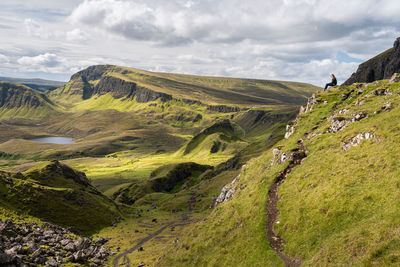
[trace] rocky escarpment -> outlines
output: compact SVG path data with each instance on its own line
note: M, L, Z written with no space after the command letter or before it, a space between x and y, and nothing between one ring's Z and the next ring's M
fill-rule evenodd
M53 224L45 223L41 226L33 223L16 224L10 220L3 222L0 219L0 266L36 266L40 265L49 266L60 266L64 264L71 263L88 266L103 266L106 260L111 254L110 250L103 246L109 239L99 238L97 240L75 235L69 230Z
M172 96L167 94L153 91L144 87L139 86L135 83L115 77L111 76L104 76L100 78L96 85L92 85L89 81L89 77L83 76L78 76L74 75L75 78L71 80L70 85L70 89L68 93L74 95L81 94L83 99L88 99L95 95L103 95L109 93L116 99L122 98L133 99L140 103L146 103L150 101L154 101L160 98L164 101L172 99Z
M348 80L343 83L343 85L350 85L357 82L364 83L368 83L377 80L388 79L395 73L400 71L400 36L394 43L394 47L369 60L363 63L358 67L357 72L352 74L352 75Z
M12 109L12 108L29 107L36 108L50 103L46 96L29 88L25 86L8 82L0 82L0 109L1 107Z
M207 110L223 113L239 112L240 110L240 108L238 107L222 105L208 105L207 108Z

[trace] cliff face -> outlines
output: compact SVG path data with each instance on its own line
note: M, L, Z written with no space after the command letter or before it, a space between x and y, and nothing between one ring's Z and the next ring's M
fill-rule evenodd
M136 99L137 102L141 103L145 103L150 101L154 101L160 98L164 100L171 100L172 96L164 93L156 92L147 88L139 86L135 83L112 76L107 75L107 72L113 67L110 65L99 65L90 67L77 73L72 76L67 94L72 95L82 95L82 99L88 99L95 95L103 95L109 93L116 99L123 98ZM93 81L97 81L97 83L89 83Z
M5 108L14 108L27 107L31 107L35 108L40 106L44 106L46 102L48 102L47 98L43 95L25 86L7 82L0 82L0 108L4 107Z
M377 80L388 79L395 73L400 72L400 36L394 43L394 47L367 61L359 65L357 72L352 74L352 76L348 80L343 83L343 85L350 85L356 82L368 83Z

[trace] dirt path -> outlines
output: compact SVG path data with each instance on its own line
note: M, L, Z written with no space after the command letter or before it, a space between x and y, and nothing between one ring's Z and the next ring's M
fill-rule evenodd
M138 249L144 244L155 237L162 233L166 228L171 227L183 226L195 222L193 221L189 221L188 219L188 215L183 213L182 218L183 220L179 222L175 221L176 222L171 222L165 225L161 228L147 236L139 240L139 242L134 246L118 255L117 256L112 262L113 267L117 267L119 266L119 262L123 257L123 263L127 264L126 265L126 266L130 266L130 261L128 255L129 254Z
M301 164L303 159L306 157L305 153L307 150L303 144L303 140L299 140L298 145L299 149L293 153L293 160L286 169L281 172L275 179L274 184L272 184L268 192L267 211L267 223L266 227L267 237L269 241L271 247L284 262L287 267L296 267L301 265L301 261L293 258L283 253L283 246L284 242L283 239L276 234L273 229L277 218L279 213L278 207L277 205L279 200L278 191L279 186L284 182L287 176L292 170L295 167Z

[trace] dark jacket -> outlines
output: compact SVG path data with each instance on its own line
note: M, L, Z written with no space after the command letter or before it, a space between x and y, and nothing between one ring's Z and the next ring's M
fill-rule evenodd
M332 82L330 82L334 85L337 85L337 80L335 76L333 79L332 77Z

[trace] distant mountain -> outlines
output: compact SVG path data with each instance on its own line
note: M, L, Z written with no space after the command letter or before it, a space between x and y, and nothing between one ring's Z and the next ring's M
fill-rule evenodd
M70 96L74 96L76 101L89 99L94 96L109 94L115 99L134 100L139 103L144 103L161 99L165 100L178 99L193 103L200 102L205 104L254 105L298 105L303 103L318 87L305 83L248 79L213 77L151 72L138 69L109 65L92 66L73 75L66 85L52 92L50 96L56 99L67 98L67 102L71 100Z
M64 85L66 83L64 82L56 81L41 79L32 79L20 78L4 77L0 77L0 81L5 81L17 83L22 84L34 89L42 92L51 91L56 89Z
M400 73L400 36L394 43L393 47L361 64L359 66L356 73L353 73L349 79L342 84L345 85L350 85L357 82L367 83L372 82L377 80L388 79L395 73Z

